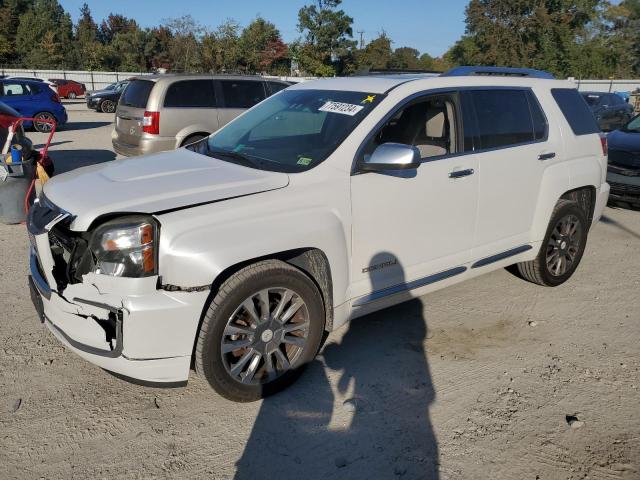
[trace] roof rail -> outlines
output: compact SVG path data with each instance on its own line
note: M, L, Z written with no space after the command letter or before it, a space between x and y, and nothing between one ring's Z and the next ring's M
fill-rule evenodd
M392 69L370 68L365 68L355 72L353 76L381 75L413 74L422 74L439 75L443 72L429 70L417 69Z
M497 67L491 66L460 66L452 69L442 74L442 76L468 76L475 75L498 76L507 76L524 77L546 79L556 79L551 73L544 71L526 68Z

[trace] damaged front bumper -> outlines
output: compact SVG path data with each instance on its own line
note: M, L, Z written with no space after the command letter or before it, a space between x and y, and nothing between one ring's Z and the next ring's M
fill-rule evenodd
M172 292L158 289L157 277L135 278L122 278L90 273L83 275L82 282L65 285L63 292L57 290L58 283L54 277L55 266L49 233L30 230L31 249L29 282L32 300L41 320L59 340L78 355L98 366L136 383L166 387L186 385L189 373L193 346L202 310L209 292Z

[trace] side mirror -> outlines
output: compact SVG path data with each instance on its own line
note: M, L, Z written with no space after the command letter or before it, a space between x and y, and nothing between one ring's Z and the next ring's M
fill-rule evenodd
M361 166L361 171L378 171L397 170L414 169L419 167L421 162L421 158L419 150L415 147L410 145L397 143L385 143L378 146L370 156L366 156Z

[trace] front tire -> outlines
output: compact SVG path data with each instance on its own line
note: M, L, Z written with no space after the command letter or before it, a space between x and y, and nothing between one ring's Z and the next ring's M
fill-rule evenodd
M538 254L534 260L517 264L517 268L522 278L536 284L553 287L562 284L570 278L578 267L584 252L589 228L587 218L583 210L575 201L565 200L560 200L554 210L545 236Z
M223 283L208 307L197 340L195 356L195 366L198 374L204 376L213 389L227 399L240 402L255 401L282 390L295 381L306 365L313 360L320 346L324 328L325 312L322 298L314 282L300 270L280 260L267 260L243 268Z
M116 103L110 100L104 100L100 105L100 110L104 113L114 113L116 109Z

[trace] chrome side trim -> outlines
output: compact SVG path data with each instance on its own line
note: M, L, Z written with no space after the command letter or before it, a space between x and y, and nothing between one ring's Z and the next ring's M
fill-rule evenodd
M524 245L517 247L486 258L476 261L470 268L476 268L488 265L490 264L529 250L533 248L531 245Z
M460 266L410 282L401 284L376 291L355 300L353 304L354 307L360 306L378 300L387 296L409 291L413 289L434 283L460 274L466 271L466 267Z

